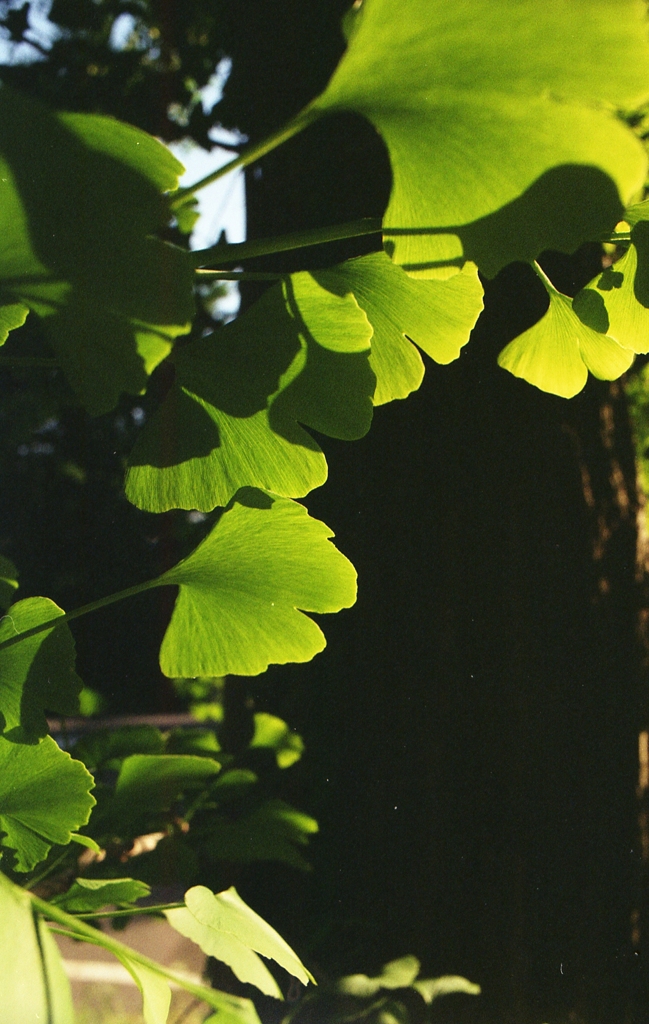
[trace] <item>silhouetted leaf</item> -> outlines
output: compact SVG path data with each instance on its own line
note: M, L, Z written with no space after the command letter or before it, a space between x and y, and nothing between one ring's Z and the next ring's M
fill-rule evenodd
M169 220L168 200L160 192L175 189L183 167L161 143L145 133L107 117L51 112L36 102L3 86L0 93L0 280L4 298L41 315L64 371L89 411L95 414L111 410L122 392L141 393L153 368L170 350L174 337L188 330L194 313L192 268L185 252L149 236ZM14 308L13 320L22 315Z
M318 832L318 825L315 819L297 810L280 800L268 800L247 814L242 814L233 821L223 816L215 816L206 849L206 856L215 861L250 863L262 860L283 863L302 871L309 871L311 866L302 855L300 848L308 844L310 836ZM214 797L222 797L222 788L215 786ZM227 785L227 774L223 781Z

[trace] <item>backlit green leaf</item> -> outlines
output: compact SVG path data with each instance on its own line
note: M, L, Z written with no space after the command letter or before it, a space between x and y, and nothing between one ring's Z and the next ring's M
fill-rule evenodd
M413 986L422 996L426 1003L430 1004L437 998L444 995L459 993L470 995L481 995L481 987L461 976L446 975L436 978L419 980L414 982Z
M649 201L630 210L624 215L635 223L631 233L632 241L626 253L612 266L606 269L576 295L572 306L582 321L594 330L605 333L635 353L649 353L649 219Z
M326 464L320 448L301 424L333 437L351 439L363 436L370 427L375 377L369 365L371 325L344 283L305 273L292 274L286 281L269 289L247 313L210 336L179 351L175 357L176 384L133 448L125 486L129 501L149 511L183 508L207 510L226 504L240 486L256 486L287 497L300 497L326 480Z
M2 952L0 959L0 991L2 999L0 1019L8 1024L72 1024L73 1017L69 983L64 973L59 952L47 926L42 921L38 921L39 937L37 935L31 902L27 893L0 872L0 948Z
M361 974L347 976L339 980L336 985L337 992L362 998L367 998L375 995L382 989L397 989L411 986L417 977L420 969L420 961L412 955L407 955L384 965L380 974L374 978Z
M348 288L366 314L373 329L371 345L370 365L377 378L373 401L375 406L404 397L420 386L424 371L422 359L411 340L437 363L446 364L458 358L461 349L467 342L483 306L483 291L475 266L468 264L461 273L446 281L417 281L408 276L383 253L376 253L341 264L318 275L320 280Z
M1 845L14 851L16 856L15 864L17 871L30 871L37 863L45 858L52 844L66 845L70 842L71 834L87 823L95 801L90 791L95 781L82 764L60 749L49 736L36 745L17 744L0 737L0 829L4 834Z
M546 286L550 300L549 308L539 322L508 344L499 355L498 364L516 376L520 377L544 391L566 398L574 397L585 386L589 370L596 378L608 380L615 379L628 369L634 358L633 352L621 347L617 342L583 323L572 309L572 300L551 287Z
M4 344L8 337L11 330L21 327L25 322L30 309L19 303L13 303L0 306L0 345Z
M171 992L168 981L149 968L133 960L123 953L117 957L133 978L142 995L144 1024L166 1024L168 1017L171 999Z
M5 736L16 741L32 740L46 735L48 730L45 710L71 716L79 711L78 697L83 683L75 672L75 646L69 627L65 623L55 628L42 632L19 643L0 650L0 721ZM47 598L35 597L16 602L0 620L0 643L39 624L52 620L65 613L54 602Z
M187 558L155 581L154 585L178 584L180 588L174 611L161 647L160 662L163 673L169 677L220 676L228 674L255 675L265 671L269 664L308 661L326 645L322 631L304 612L334 612L355 603L356 575L351 563L329 542L333 532L323 523L309 517L304 506L247 488L237 494L235 500L200 546Z
M634 107L649 94L649 57L644 4L631 0L557 0L542 5L532 0L460 0L453 5L441 0L365 0L353 23L348 49L322 96L312 105L318 113L350 108L366 116L382 135L391 157L393 189L384 220L384 240L395 261L412 273L430 276L470 258L489 276L511 260L532 258L548 247L568 251L614 227L624 207L645 182L646 158L637 139L611 114L612 106Z
M143 882L129 878L115 879L98 879L76 878L66 893L52 898L51 902L70 913L92 912L97 911L108 905L119 905L136 903L140 899L150 894L150 887Z
M287 723L275 716L263 712L254 714L254 735L250 744L251 748L262 747L273 749L276 754L277 763L280 768L287 768L299 760L304 750L304 744L301 736L291 730Z
M163 145L138 129L98 115L54 113L3 85L0 96L0 285L4 297L41 315L62 368L89 411L95 414L111 410L122 391L141 393L154 366L169 352L174 337L188 330L193 314L193 274L186 252L149 236L169 220L168 201L160 192L176 188L182 167Z
M169 923L177 930L199 944L205 953L227 962L239 979L254 984L267 994L281 998L281 994L274 980L257 954L274 961L304 984L314 980L295 953L274 929L241 900L234 887L215 895L205 886L195 886L185 894L186 907L165 912Z

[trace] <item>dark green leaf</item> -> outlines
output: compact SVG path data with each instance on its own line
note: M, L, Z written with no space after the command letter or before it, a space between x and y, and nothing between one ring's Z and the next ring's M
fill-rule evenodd
M4 556L0 555L0 609L5 610L10 606L15 596L15 592L19 587L17 570L12 561Z
M143 882L129 878L119 879L98 879L76 878L66 893L53 897L51 902L71 913L92 912L109 905L131 905L150 894L150 887Z
M63 623L58 627L44 631L0 651L0 719L5 737L17 741L29 741L46 735L48 730L45 710L71 716L79 711L78 697L83 683L75 672L75 651L74 640L67 624ZM47 598L35 597L22 600L11 606L10 610L0 621L0 643L19 633L64 614L63 610Z
M129 805L150 811L166 809L187 790L202 786L214 775L220 771L219 763L210 758L187 755L132 755L123 762L117 781L115 793L122 806Z
M73 387L93 415L113 408L122 392L141 393L154 366L168 354L174 337L188 330L193 314L193 274L186 252L147 236L168 222L168 201L160 192L176 188L181 166L165 147L143 132L112 119L95 115L52 113L34 101L3 87L0 91L0 279L4 295L43 316L53 347Z
M245 863L264 860L284 863L304 872L310 870L310 865L300 851L300 847L307 846L310 836L318 832L318 825L314 818L296 810L280 800L268 800L249 814L243 815L232 821L222 816L215 818L210 832L206 855L214 861L231 861ZM218 798L219 790L217 786L213 795ZM228 780L224 775L224 786Z

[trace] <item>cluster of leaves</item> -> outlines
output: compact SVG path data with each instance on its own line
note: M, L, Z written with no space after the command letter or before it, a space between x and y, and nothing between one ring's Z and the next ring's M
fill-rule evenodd
M374 407L410 394L425 373L421 352L443 364L458 358L483 307L480 274L492 276L513 259L532 262L550 298L547 314L501 353L500 365L546 390L569 397L585 385L588 370L605 379L617 377L648 344L644 332L648 306L645 205L637 202L648 171L644 146L615 114L647 100L649 51L641 4L620 0L613 19L608 0L563 0L540 8L529 0L460 0L454 5L413 0L363 0L346 17L347 50L326 89L284 128L190 190L177 189L181 166L159 142L139 130L96 114L55 113L5 86L0 91L0 344L32 314L41 321L55 361L91 416L113 409L122 393L141 394L160 363L169 367L168 388L130 455L124 490L132 504L154 513L170 509L221 510L210 532L190 555L157 577L67 613L44 596L13 602L16 574L3 564L2 592L9 606L0 626L0 824L3 852L0 898L20 937L13 947L41 981L25 994L22 969L9 990L10 1003L59 1023L70 1019L69 993L44 918L73 936L102 945L124 962L141 988L147 1024L166 1021L169 973L81 920L111 902L129 916L162 862L175 864L176 879L191 885L212 860L270 856L303 867L299 847L316 825L286 805L258 798L254 770L225 756L212 729L164 734L152 729L96 735L63 751L47 733L46 711L69 717L80 709L70 620L153 587L177 587L175 606L160 649L160 668L170 679L260 674L271 664L307 661L324 648L323 632L310 615L347 609L355 599L355 570L330 541L333 533L295 501L326 481L326 458L313 434L353 441L369 431ZM242 276L228 269L251 256L379 231L374 221L194 253L162 239L172 221L183 230L192 223L191 193L234 166L246 165L322 117L342 109L365 115L383 137L392 163L393 189L382 227L383 250L324 270L277 274L259 301L235 321L203 337L192 332L195 282ZM230 890L215 894L201 884L190 887L181 906L165 907L169 923L267 994L282 994L259 956L274 960L305 983L310 977L290 948ZM534 261L548 247L566 251L605 237L629 243L625 255L572 300L558 292ZM438 991L432 982L415 982L418 965L401 963L377 979L348 980L338 994L374 1000L360 1015L400 1021L404 1014L384 991L413 987L426 1002ZM88 870L49 903L15 883L34 888L73 841L89 848ZM251 747L275 749L286 764L300 751L283 722L258 717ZM239 1021L257 1021L251 1003L185 984L214 1008ZM147 854L131 856L142 835L160 840ZM577 41L572 30L578 15L584 30ZM130 860L135 878L120 877ZM605 72L592 55L606 53Z

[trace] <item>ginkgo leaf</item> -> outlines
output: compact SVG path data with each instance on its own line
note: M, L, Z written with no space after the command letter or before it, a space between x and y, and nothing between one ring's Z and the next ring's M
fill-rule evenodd
M141 755L137 754L126 758L123 763L117 780L115 792L122 806L130 804L134 807L155 811L166 808L187 789L202 787L210 777L219 773L221 765L212 758L188 755Z
M589 370L597 378L607 380L615 379L628 369L634 358L634 353L623 347L611 338L594 330L581 321L572 308L572 300L545 282L550 301L549 308L540 321L508 344L499 355L498 364L516 376L524 379L541 390L567 398L573 397L585 386Z
M249 813L238 816L236 820L223 816L214 817L214 826L205 855L213 861L248 863L265 860L288 864L297 870L308 871L312 868L299 849L307 845L311 836L318 832L318 824L315 819L280 800L267 800ZM216 786L214 796L218 799L222 792Z
M336 984L336 990L341 993L362 998L367 998L375 995L382 989L397 989L411 986L419 974L420 966L419 960L411 954L383 965L380 975L372 977L362 974L351 975L341 978Z
M99 910L108 905L132 904L149 895L151 890L149 886L143 882L129 878L101 879L77 878L66 892L52 898L51 902L69 912L90 912Z
M21 326L25 323L29 310L26 306L20 303L12 303L0 306L0 345L4 344L8 337L11 331Z
M47 1022L51 1024L70 1024L73 1019L69 984L64 973L58 949L46 925L39 920L37 934L30 896L21 888L12 883L4 874L0 873L0 948L2 952L0 959L0 990L2 997L1 1019L9 1024L28 1022Z
M308 108L309 116L347 108L365 115L382 135L389 151L393 177L392 195L384 218L384 240L394 260L412 273L430 276L470 258L489 276L512 260L533 258L547 248L569 251L615 226L625 206L644 183L647 159L639 142L612 113L615 106L633 109L649 94L649 55L644 6L634 0L619 0L613 13L609 0L558 0L540 5L534 0L460 0L452 4L439 0L364 0L348 28L349 46L324 93Z
M133 978L142 995L144 1024L166 1024L168 1017L171 999L171 992L168 981L152 970L124 954L116 954L117 957Z
M68 625L64 623L57 627L41 632L14 645L0 649L0 727L6 738L22 741L29 741L46 735L48 731L45 709L68 716L78 713L82 682L75 671L75 644ZM63 610L48 598L35 597L18 601L0 620L0 644L13 636L64 614Z
M176 188L182 166L159 141L131 126L99 115L56 113L3 85L0 96L0 282L4 296L42 316L57 357L71 383L90 412L96 414L112 409L122 391L141 393L154 366L169 353L173 338L189 329L194 310L192 269L186 252L149 236L169 220L168 199L160 193Z
M18 573L16 568L12 561L4 556L0 555L0 609L6 610L14 599L15 593L19 586L18 579Z
M51 737L47 737L36 745L17 744L0 737L0 829L4 834L1 845L15 852L15 869L22 872L29 871L40 861L46 857L52 845L67 845L71 839L71 834L87 823L95 801L90 792L94 785L93 778L83 765L58 747Z
M281 993L271 974L256 954L275 961L289 973L306 985L313 978L290 947L274 929L241 900L234 887L215 895L205 886L196 886L185 893L185 908L166 911L167 920L177 931L196 942L207 953L228 964L240 980L254 984L266 994L281 998Z
M269 748L275 751L278 768L288 768L300 759L304 750L304 743L301 736L292 730L286 722L276 716L263 712L254 713L254 733L250 744L250 748Z
M467 264L461 273L446 281L418 281L408 276L383 253L376 253L348 261L332 269L318 274L318 280L348 288L366 314L373 329L371 345L370 365L376 376L376 386L373 398L374 405L381 405L392 400L405 397L420 386L424 372L423 362L413 342L437 363L446 364L458 358L461 349L467 342L483 307L483 291L475 266Z
M320 282L320 276L302 272L269 289L249 311L211 336L182 349L175 357L176 384L159 410L146 427L131 453L125 486L127 497L140 508L152 511L180 508L207 510L226 504L240 486L256 486L284 496L300 497L326 480L326 464L319 446L300 424L337 438L354 439L364 435L370 427L375 378L369 363L372 328L351 292L338 281L328 287Z
M265 671L270 663L306 662L325 647L325 639L319 627L304 612L333 612L352 605L356 595L356 575L352 564L329 542L334 533L323 523L309 517L304 506L247 488L239 492L206 539L183 561L154 581L151 585L179 585L179 591L172 617L161 647L160 662L163 673L173 678L220 676L228 674L255 675Z
M435 978L418 980L413 983L413 987L418 991L428 1005L441 996L458 993L469 995L481 995L481 986L461 976L451 975L446 975Z

